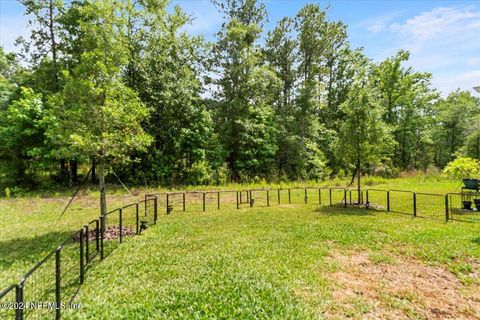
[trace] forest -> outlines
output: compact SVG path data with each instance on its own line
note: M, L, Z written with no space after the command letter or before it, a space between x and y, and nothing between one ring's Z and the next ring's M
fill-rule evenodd
M86 180L93 182L100 178L114 183L118 179L132 185L153 185L166 186L220 184L231 182L318 180L364 174L393 177L406 170L424 170L443 167L458 156L480 159L480 100L467 91L441 93L431 85L432 75L408 66L409 52L402 50L382 61L375 61L365 55L363 48L352 48L348 39L348 25L328 18L328 9L316 4L307 4L299 11L278 21L272 30L266 30L267 13L263 2L255 0L213 0L223 17L223 23L213 42L187 31L194 18L165 0L112 1L102 0L74 0L66 3L56 0L22 0L31 30L30 37L17 39L18 53L6 52L0 48L0 187L20 190L74 185Z

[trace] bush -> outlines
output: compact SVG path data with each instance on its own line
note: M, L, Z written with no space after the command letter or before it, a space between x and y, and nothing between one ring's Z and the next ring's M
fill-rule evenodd
M454 179L473 178L480 178L480 161L478 160L467 157L460 157L448 163L442 172L442 176L449 177Z

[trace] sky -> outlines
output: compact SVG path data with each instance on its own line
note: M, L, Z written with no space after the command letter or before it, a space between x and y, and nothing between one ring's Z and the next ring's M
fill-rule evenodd
M480 1L388 0L372 0L368 1L356 0L307 1L299 0L264 0L268 14L268 22L265 26L266 30L273 29L277 21L286 16L294 16L305 3L317 3L326 10L330 21L342 21L348 25L349 39L352 47L363 47L367 55L375 61L380 61L395 54L400 48L411 51L410 60L407 65L413 67L416 71L432 73L432 85L445 95L457 89L473 91L471 87L480 85ZM13 43L18 36L28 36L27 17L23 15L23 6L14 0L0 0L0 44L7 51L17 51ZM222 18L214 6L207 0L174 0L172 4L178 4L188 13L194 16L193 22L187 29L194 34L203 34L208 40L213 40L216 32L220 29Z

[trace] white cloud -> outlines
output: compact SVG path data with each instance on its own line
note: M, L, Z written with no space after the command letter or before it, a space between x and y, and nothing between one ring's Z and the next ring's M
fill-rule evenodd
M477 30L480 25L480 12L475 10L474 5L462 8L448 7L438 7L428 12L424 12L419 15L409 19L404 24L394 23L389 26L391 30L400 32L415 41L424 41L447 37L453 35L461 35L462 33Z
M360 26L366 27L364 28L369 32L373 34L377 34L388 30L388 28L392 21L396 18L402 13L400 12L392 12L394 13L390 13L370 18L361 22Z
M390 52L400 49L405 49L411 51L411 57L408 64L417 70L431 72L433 76L432 84L445 94L458 88L469 90L480 83L480 75L478 70L472 70L472 66L480 66L480 38L479 34L480 28L480 10L473 6L466 7L438 7L402 21L389 22L388 26L370 27L372 31L381 30L377 37L381 37L380 42L385 45L390 44L385 52Z
M474 57L475 58L470 58L467 60L467 64L471 66L480 65L480 58Z

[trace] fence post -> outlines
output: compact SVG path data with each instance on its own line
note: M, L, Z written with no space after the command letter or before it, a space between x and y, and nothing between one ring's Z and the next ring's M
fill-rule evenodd
M99 222L99 219L96 219L95 222L96 227L95 225L96 231L95 229L96 237L96 251L98 252L100 249L100 245L99 241L100 241ZM138 216L138 202L137 204L137 218Z
M166 197L166 211L167 215L170 214L169 205L169 195L167 192Z
M121 207L119 210L119 232L120 230L119 238L119 242L122 243L123 237L123 222L122 224L123 213L122 215L123 211Z
M186 198L185 191L182 195L182 199L183 209L184 213L186 210Z
M249 192L250 206L251 207L253 207L253 203L254 205L252 195L252 190L247 191Z
M266 190L267 198L267 207L271 206L270 205L270 202L269 189Z
M332 190L333 189L329 188L329 203L331 207L332 205Z
M288 190L288 203L291 204L291 191L289 187Z
M136 232L137 236L139 232L139 205L140 204L136 203Z
M60 292L61 288L61 262L60 257L61 247L58 247L55 253L55 287L56 309L56 319L60 319L61 315L61 310L60 306L61 302L61 296ZM87 234L87 239L88 237L88 232Z
M217 205L219 211L220 209L220 193L218 190L217 195Z
M366 193L366 206L365 206L368 211L369 207L369 191L367 188Z
M318 191L318 204L321 205L321 189L319 186Z
M100 218L100 255L102 261L104 258L104 240L105 222L105 217L103 214Z
M205 211L205 207L206 195L204 191L202 196L203 206L203 211Z
M344 189L344 208L347 208L347 189Z
M390 190L388 190L387 193L387 212L391 211L390 210Z
M236 206L238 210L239 208L239 191L236 191Z
M413 196L413 216L416 217L417 215L416 199L416 194L414 191Z
M349 202L351 205L352 201L352 190L349 190ZM345 200L346 202L346 198L345 196ZM346 197L346 194L345 195Z
M86 264L90 263L89 262L89 256L90 258L89 249L89 228L88 224L84 226L86 238L85 239L85 244L86 260Z
M16 288L16 300L17 306L21 306L23 303L23 286L24 282L22 280ZM23 308L17 308L15 313L16 315L16 319L19 320L23 320Z
M445 206L446 222L450 221L449 220L449 205L448 194L446 194L445 197Z
M82 229L84 228L80 229L80 269L80 284L83 284L84 282L84 251L83 240L84 242L83 236L84 238L83 232L84 230Z
M307 204L308 203L308 199L307 188L305 188L304 193L304 203Z
M144 200L144 214L146 217L147 213L147 195L148 197L147 193L144 198L145 202Z
M157 196L155 196L154 201L154 224L156 224L158 219L158 200Z

